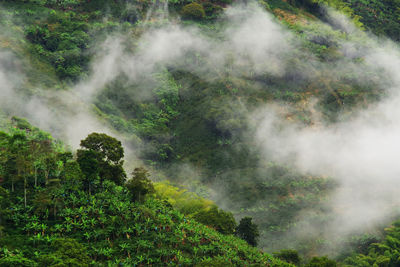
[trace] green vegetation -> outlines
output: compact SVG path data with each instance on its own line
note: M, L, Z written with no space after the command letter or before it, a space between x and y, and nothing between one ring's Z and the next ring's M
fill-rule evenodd
M135 168L135 169L132 174L132 178L127 181L126 186L129 191L132 195L133 196L132 200L135 201L142 201L145 197L146 195L155 193L154 187L151 181L149 180L148 175L148 171L143 168Z
M278 252L273 253L274 256L281 259L285 261L293 264L297 266L300 265L301 261L301 259L297 251L296 250L286 249L285 249Z
M0 133L0 266L32 266L149 265L218 266L265 265L286 266L281 261L259 252L253 245L270 252L288 248L275 253L275 257L299 266L336 266L333 261L325 257L311 257L330 241L319 236L310 236L293 240L287 234L303 229L298 220L300 215L313 209L313 215L306 218L307 227L323 227L330 219L326 202L337 185L329 178L304 175L289 165L278 164L268 157L264 159L257 144L253 143L253 127L245 116L269 103L278 103L287 119L303 125L314 125L316 116L327 124L339 122L359 108L378 100L385 94L381 81L386 78L367 69L359 76L336 67L334 76L325 65L356 64L363 62L363 58L344 55L342 44L349 41L364 44L362 37L351 35L330 22L320 23L327 18L319 7L326 5L336 8L354 21L358 27L398 41L400 30L399 18L400 2L393 0L266 0L259 3L272 13L294 36L295 50L285 61L285 73L279 76L268 73L254 73L245 66L235 70L229 65L203 73L213 62L201 54L185 55L185 65L159 66L145 78L132 82L128 74L121 74L104 86L94 98L92 107L99 118L127 138L129 145L133 145L145 167L138 167L128 176L123 168L124 150L120 141L106 135L94 133L83 140L75 156L47 134L33 127L24 119L14 118L12 129ZM147 16L151 11L169 13L172 23L197 28L196 33L217 40L228 25L222 11L232 2L228 0L201 1L173 0L168 2L168 10L155 10L166 1L85 0L0 0L0 42L0 49L24 58L20 66L29 76L17 88L28 98L37 95L52 96L88 77L94 57L102 48L97 45L110 34L123 34L128 52L144 49L136 45L148 25L160 28L165 21ZM396 266L398 257L395 233L389 231L384 241L365 239L350 245L365 248L343 262L351 266ZM9 129L8 115L0 114L0 129ZM167 177L171 182L150 182L153 177ZM186 172L180 169L181 164L195 170ZM191 64L200 68L196 70L185 67ZM234 218L243 218L238 226Z
M252 218L250 217L245 217L241 219L239 224L236 230L238 236L240 237L253 246L257 246L258 241L257 240L259 236L258 227L253 223L252 222Z
M360 253L355 253L351 256L347 258L343 261L343 266L397 266L400 264L399 257L399 250L398 252L400 241L400 222L396 221L389 227L385 229L385 235L382 241L378 242L379 241L375 239L365 244L367 245L365 248L358 251Z
M359 20L375 34L383 36L387 36L396 41L399 41L400 25L399 21L400 11L400 2L396 0L372 1L346 0L346 2L358 15L360 19Z
M309 267L336 267L337 265L337 263L333 260L329 259L326 257L313 257L310 261L306 266Z
M205 16L205 12L203 6L198 3L194 2L190 4L184 6L182 10L182 17L188 19L200 20L204 18Z
M179 264L187 266L212 264L217 261L227 265L270 264L274 266L290 266L247 245L246 242L233 236L233 231L226 230L226 224L219 224L224 228L218 229L222 234L184 215L171 207L166 200L153 197L154 189L144 169L140 168L135 169L132 180L110 179L108 171L122 162L123 151L119 141L104 134L93 133L81 142L81 148L78 152L78 163L74 160L71 153L65 151L47 134L31 126L24 120L16 119L10 133L1 132L0 168L1 172L0 203L1 246L0 259L1 266L99 266L120 265L124 266L143 265L160 265L175 266ZM206 219L228 214L220 210L217 215L210 214ZM233 217L228 218L235 224Z
M105 134L92 133L85 139L81 141L80 146L83 148L77 151L77 160L82 170L83 169L88 169L93 171L87 171L86 179L87 179L97 171L100 178L100 185L106 180L110 180L114 182L118 185L120 185L124 182L126 175L123 166L124 151L121 142L114 138L110 137Z

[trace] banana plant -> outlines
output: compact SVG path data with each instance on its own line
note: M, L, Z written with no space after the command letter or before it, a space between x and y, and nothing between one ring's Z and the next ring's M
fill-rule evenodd
M91 234L90 232L85 232L83 235L86 239L88 242L89 244L92 235Z

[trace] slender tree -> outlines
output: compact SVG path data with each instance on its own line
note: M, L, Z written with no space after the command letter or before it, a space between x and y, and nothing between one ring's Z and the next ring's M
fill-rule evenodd
M99 174L99 163L97 159L98 157L96 152L92 150L78 150L77 153L77 161L84 176L83 185L84 185L84 189L88 191L90 195L92 191L93 186L96 182L98 178Z
M25 133L19 132L21 133L16 133L11 137L10 141L11 151L15 158L15 164L17 172L17 178L23 180L24 202L25 208L27 205L27 195L28 177L31 173L32 167L32 155L29 154L29 146L27 137ZM12 183L14 184L14 178ZM13 189L14 191L14 185Z
M241 238L246 241L247 241L247 243L253 246L257 246L257 240L259 236L258 226L252 222L252 218L250 217L246 217L242 218L236 230L236 234Z
M137 168L135 168L132 174L132 178L130 179L126 182L126 186L130 192L132 196L132 200L135 201L142 201L147 194L150 194L155 192L154 186L149 178L149 175L147 170L141 167Z

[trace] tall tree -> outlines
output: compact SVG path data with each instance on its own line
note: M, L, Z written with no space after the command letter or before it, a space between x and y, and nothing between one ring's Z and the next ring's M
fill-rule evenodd
M109 180L114 181L117 185L122 185L126 178L126 174L123 168L123 164L124 150L120 141L103 133L92 133L85 139L81 141L80 145L83 149L78 150L78 162L80 156L88 155L79 151L93 151L92 155L96 158L99 166L99 170L100 184L105 180ZM82 169L83 173L85 171Z
M84 189L88 191L90 195L92 190L94 185L95 185L99 175L99 163L97 159L98 157L96 152L92 150L78 150L77 153L77 161L82 172L84 176L83 183Z
M27 205L27 196L28 178L32 171L32 156L29 152L29 145L27 135L23 132L19 132L10 137L10 141L11 153L14 155L17 174L17 179L23 180L24 202L26 208ZM14 184L14 177L12 183ZM13 189L14 191L14 185Z
M132 174L132 178L130 179L126 182L126 186L132 195L132 200L135 201L142 201L147 194L150 194L155 192L154 186L153 185L149 178L148 171L145 169L141 167L137 168L135 168Z
M259 236L258 226L252 222L252 218L250 217L246 217L242 218L236 230L236 234L241 238L246 241L247 241L247 243L253 246L257 246L257 240Z
M8 146L9 138L8 134L5 133L0 131L0 183L2 183L5 181L5 177L7 173L6 170L6 164L9 156L8 153Z

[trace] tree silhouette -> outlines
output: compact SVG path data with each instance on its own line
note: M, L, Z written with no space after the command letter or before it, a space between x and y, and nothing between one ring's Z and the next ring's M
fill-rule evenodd
M242 218L236 230L236 232L237 236L241 238L246 241L247 241L247 243L253 246L257 246L258 239L259 235L258 227L256 224L252 223L252 218L250 217L246 217Z
M126 176L125 172L123 168L123 163L124 151L122 145L120 141L103 133L92 133L85 139L81 141L80 146L83 148L77 151L78 158L78 162L80 162L80 156L89 156L82 151L90 151L91 155L96 159L98 163L100 182L102 184L104 180L109 180L113 181L118 185L122 185L125 180ZM82 170L84 173L86 172Z

